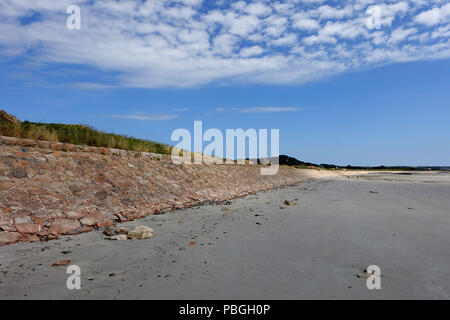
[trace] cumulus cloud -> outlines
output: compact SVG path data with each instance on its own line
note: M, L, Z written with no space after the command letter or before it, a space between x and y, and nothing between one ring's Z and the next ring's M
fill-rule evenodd
M251 46L253 47L248 47L244 48L240 51L240 55L243 57L249 57L259 55L263 53L264 51L264 49L259 46Z
M108 74L108 85L96 85L95 81L73 84L80 88L91 89L104 89L110 87L193 87L211 83L256 83L297 84L315 80L349 70L402 61L450 58L450 3L446 0L349 0L340 2L321 0L283 0L275 1L261 0L208 2L200 0L34 0L1 0L0 8L0 61L23 61L23 66L30 66L29 72L42 77L42 68L54 65L82 66L84 70L92 70L93 75ZM65 27L66 7L75 3L81 7L82 21L81 30L69 30ZM380 8L379 27L371 29L367 25L368 16L367 9L375 4Z
M441 7L436 7L430 10L429 10L422 12L415 17L415 21L428 26L432 26L438 24L446 22L449 23L450 21L450 3L446 4Z
M291 25L295 28L307 30L316 30L320 28L320 25L318 21L313 19L300 17L296 19L295 19L294 23Z
M418 29L414 28L404 29L400 27L392 31L391 35L388 41L390 43L394 43L394 44L400 41L402 41L411 35L416 33Z

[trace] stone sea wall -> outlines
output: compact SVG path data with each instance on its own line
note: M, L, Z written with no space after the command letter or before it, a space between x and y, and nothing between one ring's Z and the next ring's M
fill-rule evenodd
M280 167L278 174L271 176L261 176L259 165L221 165L213 164L191 165L176 165L171 162L170 156L113 149L92 147L53 142L38 141L8 137L0 137L0 245L18 242L43 241L56 238L61 235L80 233L143 217L150 214L159 214L176 209L196 205L206 201L224 201L237 197L280 186L293 184L306 179L302 171L287 167Z

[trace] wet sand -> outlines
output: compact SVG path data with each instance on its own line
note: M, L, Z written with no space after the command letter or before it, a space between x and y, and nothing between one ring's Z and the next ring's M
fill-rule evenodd
M450 173L407 174L389 173L371 173L365 176L338 177L319 179L234 200L229 205L207 205L146 218L121 225L127 227L145 225L155 229L155 238L145 240L109 241L100 231L66 237L45 243L22 243L0 247L0 299L282 299L450 299ZM52 267L53 261L67 259L81 268L81 290L68 290L66 286L66 267ZM368 290L363 270L370 265L379 265L382 273L381 290ZM297 202L292 206L283 205L284 199Z

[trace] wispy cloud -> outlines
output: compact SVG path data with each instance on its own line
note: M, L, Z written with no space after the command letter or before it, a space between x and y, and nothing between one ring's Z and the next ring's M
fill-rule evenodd
M176 112L186 112L190 110L190 108L177 108L173 110Z
M212 111L206 114L207 117L212 116L216 114L223 113L241 114L254 113L269 113L292 112L296 112L301 111L304 109L300 107L233 107L229 108L219 107L217 108L216 108Z
M171 120L175 119L179 117L179 115L175 114L167 114L151 115L131 114L116 114L114 115L110 115L110 117L120 119L140 120L143 121L154 121Z
M102 90L114 88L114 86L110 85L103 84L97 83L83 82L79 82L73 84L74 87L85 90Z
M256 107L254 108L238 108L237 111L241 113L266 113L285 112L292 112L301 111L302 109L303 108L293 107Z

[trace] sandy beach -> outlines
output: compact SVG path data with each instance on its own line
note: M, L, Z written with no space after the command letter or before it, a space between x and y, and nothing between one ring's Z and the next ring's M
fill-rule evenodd
M155 237L145 240L110 241L100 231L73 236L68 236L44 243L21 243L0 247L0 299L308 299L450 299L450 174L443 172L428 173L370 173L366 175L325 177L308 181L294 186L264 192L234 200L227 204L210 204L141 219L120 225L126 227L145 225L154 229ZM66 258L81 269L81 290L68 290L66 286L67 275L65 266L52 267L52 262ZM368 290L363 270L370 265L378 265L382 271L381 290ZM295 205L284 205L285 200L294 201Z

